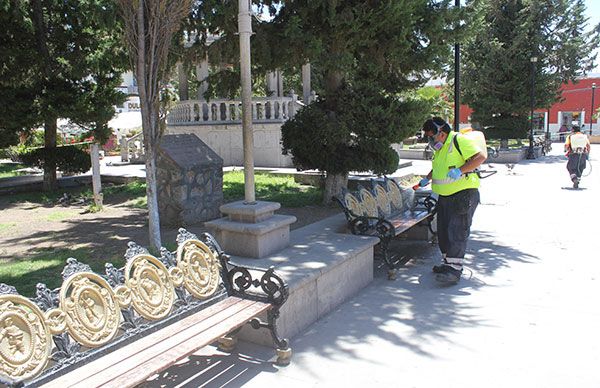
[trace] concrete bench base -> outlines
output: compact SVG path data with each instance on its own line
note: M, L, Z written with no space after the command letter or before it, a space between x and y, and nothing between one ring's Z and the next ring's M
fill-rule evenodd
M366 286L373 280L373 248L378 242L379 238L346 234L346 221L343 213L291 232L289 247L277 253L261 259L252 259L233 256L231 260L242 265L273 266L289 285L289 297L285 305L281 308L278 323L278 335L288 338L295 336ZM264 345L272 345L272 340L268 331L264 330L258 331L245 326L239 333L239 338Z

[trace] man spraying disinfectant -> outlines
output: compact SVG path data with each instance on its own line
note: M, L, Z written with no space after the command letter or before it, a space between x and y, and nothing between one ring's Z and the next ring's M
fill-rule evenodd
M437 117L425 121L423 128L424 135L430 137L434 153L432 163L432 169L419 184L420 188L426 186L431 180L433 192L438 193L437 210L437 223L439 247L442 255L442 263L433 267L433 271L436 275L436 280L442 283L456 283L460 280L462 273L463 261L466 250L472 219L479 202L479 175L473 172L486 160L485 138L483 137L484 145L480 147L474 138L477 134L460 134L451 130L450 126L442 119Z
M573 188L578 189L583 170L586 168L586 161L588 160L590 151L590 143L588 137L582 133L580 127L577 125L573 125L572 130L572 134L567 137L564 148L568 158L567 167L571 180L573 183Z

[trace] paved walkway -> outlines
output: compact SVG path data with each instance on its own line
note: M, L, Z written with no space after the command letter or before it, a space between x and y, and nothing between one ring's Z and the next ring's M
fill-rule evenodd
M582 190L571 190L564 159L556 146L553 155L538 160L520 162L511 174L505 165L497 165L499 173L483 182L481 193L482 202L476 213L464 279L456 286L440 288L435 283L429 269L438 258L437 248L424 243L407 243L407 249L418 258L400 272L397 281L388 281L381 270L371 285L292 341L294 355L291 366L279 368L270 363L272 349L241 343L238 354L228 355L212 349L205 349L148 384L148 386L303 387L556 387L600 387L600 302L600 261L596 246L600 233L597 220L600 215L600 146L593 145L592 162L597 170L582 181ZM414 172L427 172L428 164L418 162L413 167Z

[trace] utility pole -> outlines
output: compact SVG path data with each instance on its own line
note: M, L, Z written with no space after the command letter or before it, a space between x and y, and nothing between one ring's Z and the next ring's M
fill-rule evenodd
M460 119L459 115L460 113L460 44L455 42L454 51L455 57L454 70L455 76L454 83L454 131L459 131ZM457 9L460 8L460 0L455 0L455 6Z
M254 161L253 152L254 146L253 137L251 71L250 38L252 34L250 4L250 0L239 0L238 26L240 41L240 66L241 76L242 118L244 161L244 173L245 203L250 204L255 204L255 199Z
M592 91L591 103L590 118L590 137L592 134L593 120L594 112L594 108L595 106L594 101L596 85L595 83L592 83L592 87L591 85Z
M529 146L526 159L535 159L534 145L533 124L534 120L535 98L535 81L536 63L538 59L535 55L530 58L531 66L531 89L530 104L531 106L530 123Z

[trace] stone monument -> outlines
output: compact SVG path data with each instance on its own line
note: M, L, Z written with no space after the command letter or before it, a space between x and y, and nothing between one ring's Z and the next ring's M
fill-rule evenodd
M219 210L226 216L204 224L215 237L225 252L234 255L255 258L262 258L287 247L289 243L290 225L296 221L296 217L292 216L274 214L281 206L278 202L256 201L252 203L245 203L243 200L222 205Z
M178 134L176 135L166 135L161 138L157 156L157 175L158 201L161 224L171 226L190 225L221 217L219 209L223 202L223 160L210 148L195 135L191 134Z

